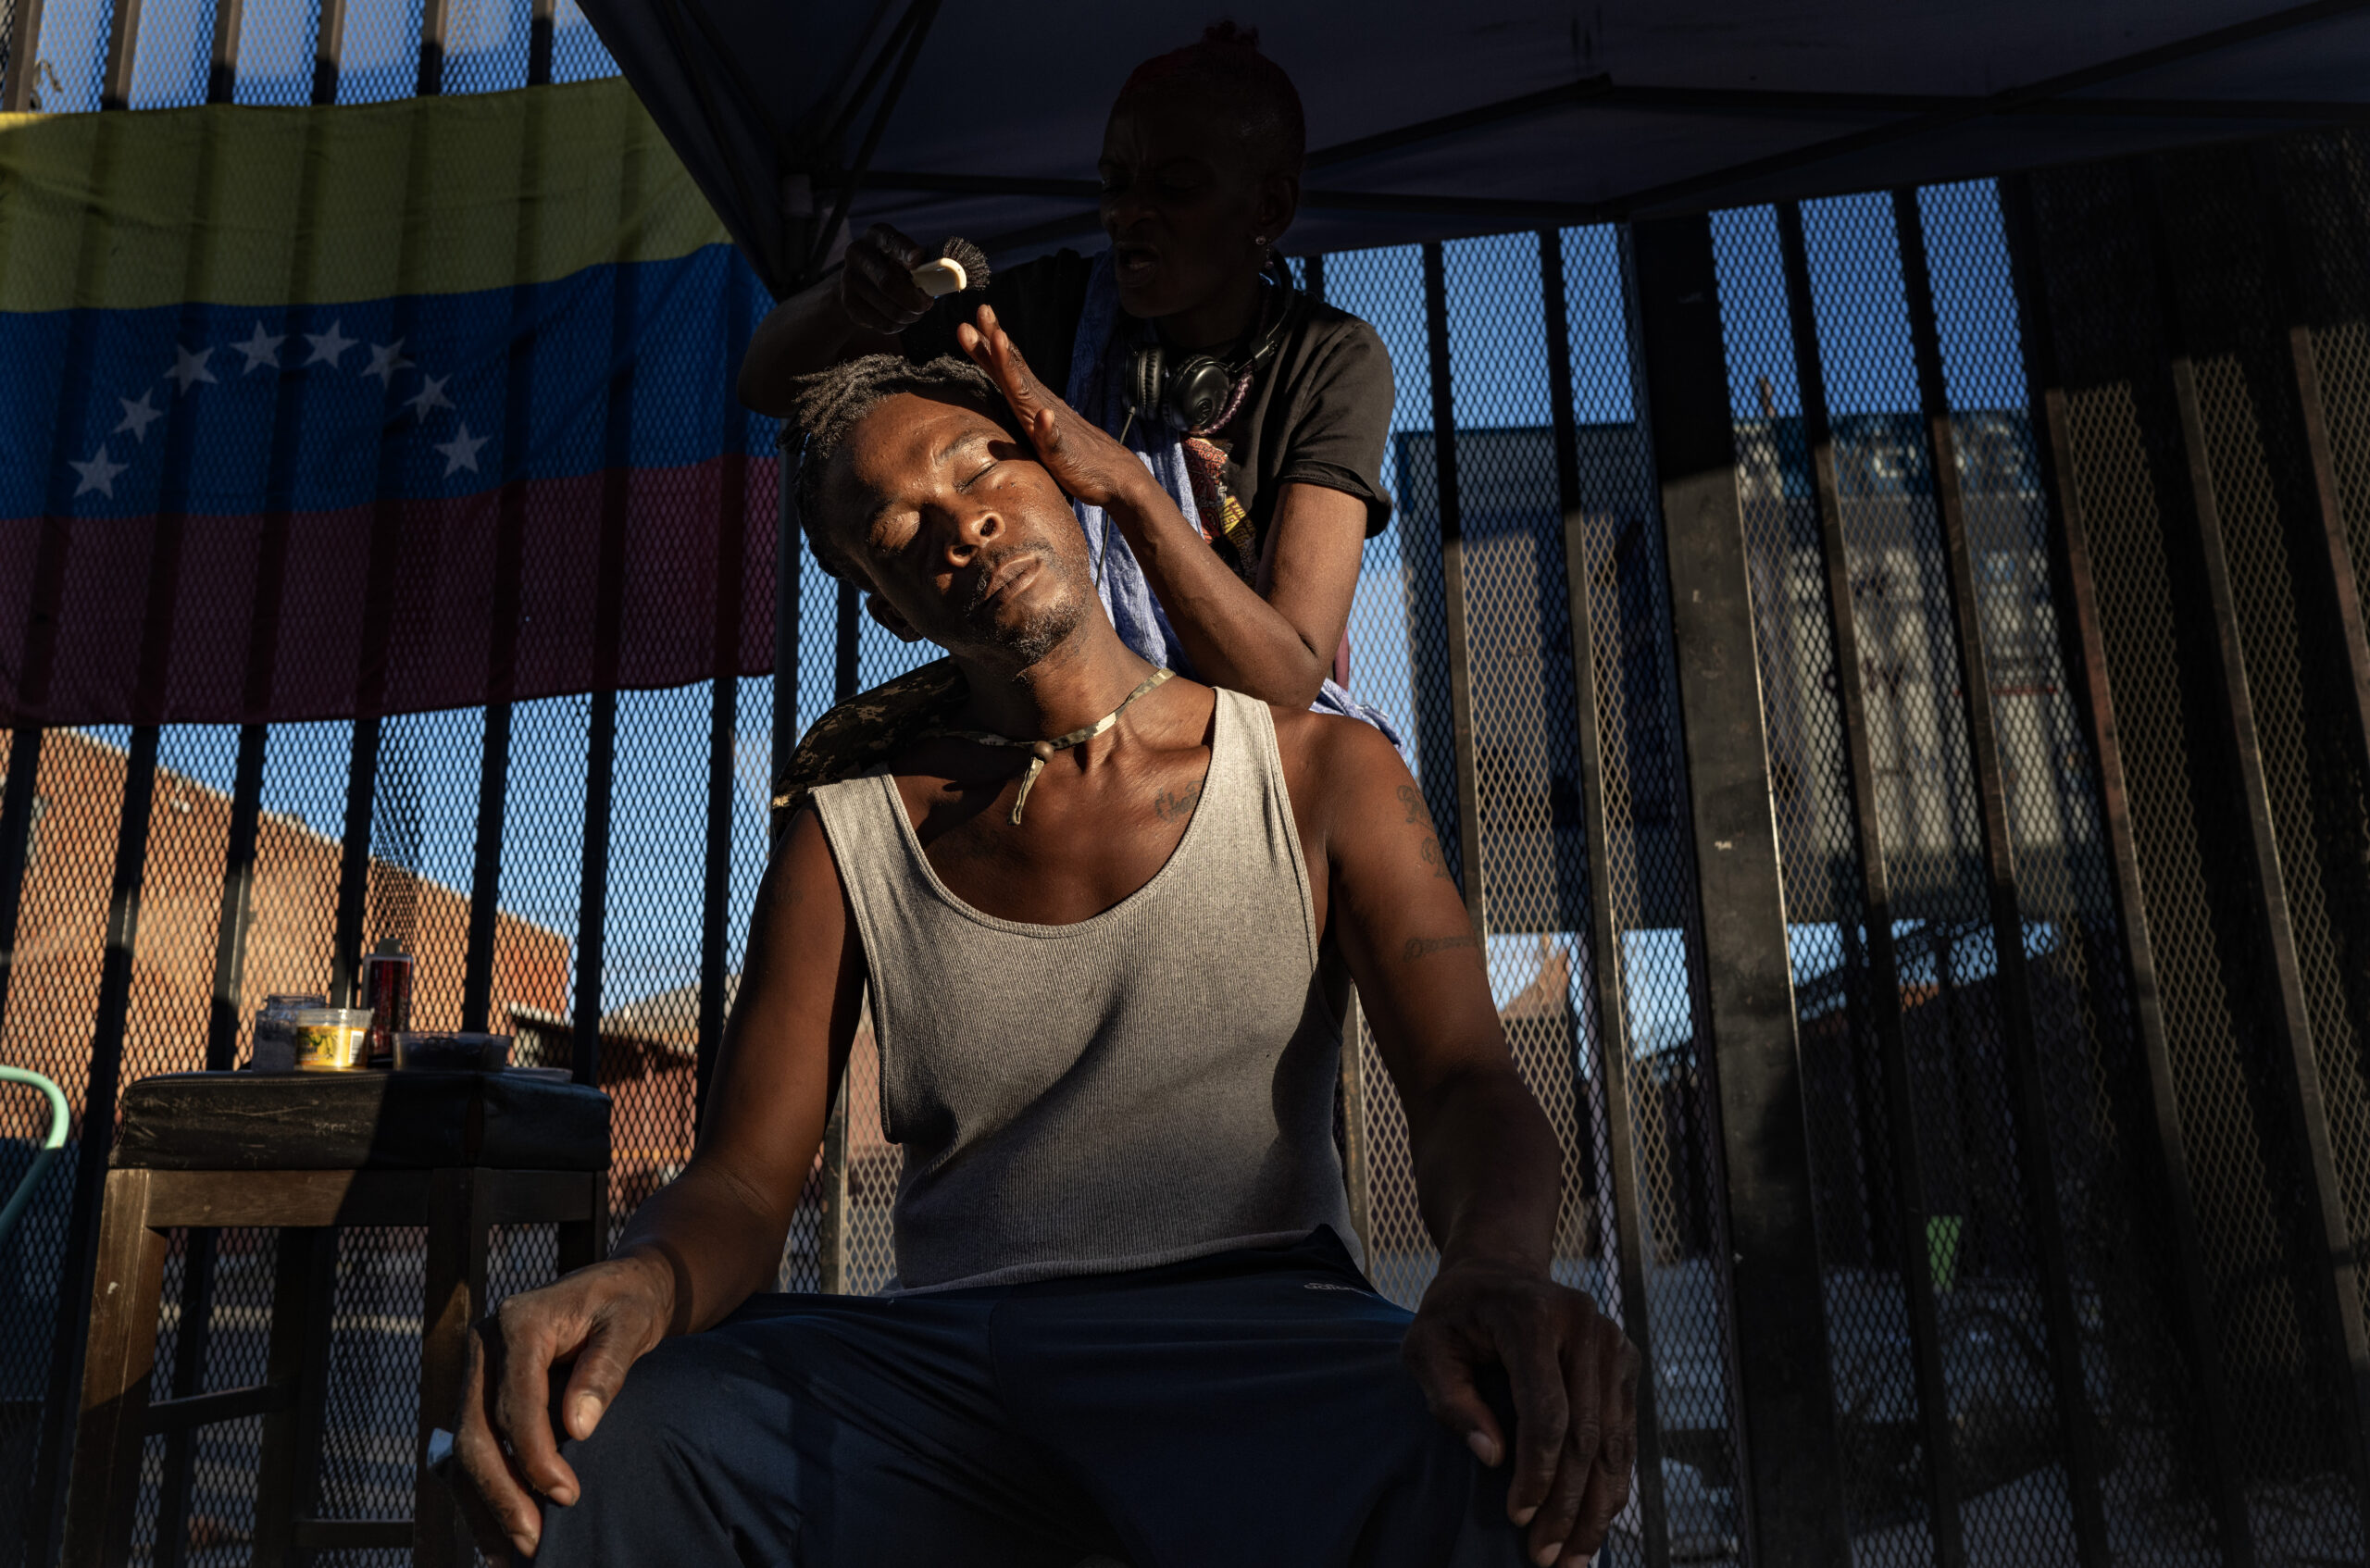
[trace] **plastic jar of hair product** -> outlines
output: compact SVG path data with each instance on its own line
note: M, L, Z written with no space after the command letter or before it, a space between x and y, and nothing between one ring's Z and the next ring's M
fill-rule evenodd
M371 1012L366 1009L310 1008L296 1013L291 1020L295 1044L295 1066L302 1071L348 1071L367 1068Z

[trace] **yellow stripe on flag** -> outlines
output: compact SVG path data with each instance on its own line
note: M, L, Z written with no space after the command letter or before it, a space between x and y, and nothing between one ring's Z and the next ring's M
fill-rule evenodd
M329 109L226 106L100 114L0 116L0 311L36 312L76 307L138 309L181 303L198 276L197 303L263 307L468 292L553 280L604 263L673 259L728 238L721 225L622 79ZM216 154L210 199L195 201L203 149L210 138ZM84 225L96 222L102 254L83 255ZM308 165L315 183L311 201L302 198ZM191 268L192 249L204 246L203 266Z

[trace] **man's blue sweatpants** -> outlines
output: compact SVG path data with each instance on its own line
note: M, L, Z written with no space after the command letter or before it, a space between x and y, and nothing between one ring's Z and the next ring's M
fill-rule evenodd
M1068 1568L1096 1554L1151 1568L1505 1568L1525 1561L1504 1510L1505 1471L1479 1467L1461 1438L1434 1422L1398 1354L1411 1314L1374 1293L1329 1228L1298 1242L1121 1274L898 1297L762 1296L712 1331L667 1341L637 1364L592 1437L563 1449L583 1485L578 1504L546 1507L540 1563L564 1568Z

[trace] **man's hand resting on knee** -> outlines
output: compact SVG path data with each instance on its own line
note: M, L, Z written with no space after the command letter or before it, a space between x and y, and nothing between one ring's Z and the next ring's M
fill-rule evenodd
M1488 949L1471 924L1420 790L1389 743L1366 727L1296 715L1278 727L1322 726L1305 788L1294 778L1292 796L1323 803L1328 892L1335 929L1379 1051L1407 1113L1418 1198L1443 1262L1404 1340L1404 1358L1436 1415L1493 1468L1512 1459L1508 1507L1533 1562L1565 1565L1595 1555L1628 1495L1636 1428L1637 1355L1586 1294L1553 1284L1549 1270L1560 1204L1562 1149L1509 1052L1489 983ZM1486 1369L1502 1369L1510 1389L1516 1425L1506 1433L1478 1387Z
M480 1548L496 1564L534 1556L542 1526L539 1496L564 1506L578 1500L579 1478L559 1453L556 1425L577 1440L590 1437L633 1363L666 1337L674 1309L675 1281L663 1261L646 1253L625 1255L579 1270L553 1285L508 1299L472 1333L450 1482ZM553 1397L564 1369L565 1389Z
M1502 1366L1509 1381L1516 1419L1508 1507L1515 1523L1528 1526L1527 1548L1541 1565L1586 1562L1601 1548L1628 1495L1636 1444L1638 1354L1586 1293L1560 1287L1525 1266L1453 1262L1445 1264L1427 1291L1402 1350L1436 1418L1464 1435L1480 1462L1494 1468L1505 1460L1506 1437L1476 1382L1478 1368Z

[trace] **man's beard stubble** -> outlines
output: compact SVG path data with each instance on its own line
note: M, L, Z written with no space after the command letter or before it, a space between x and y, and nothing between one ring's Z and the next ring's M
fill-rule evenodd
M1092 585L1079 560L1065 557L1045 545L1029 545L1009 552L986 565L962 613L965 624L981 643L995 647L1025 669L1042 660L1078 630L1093 597ZM1000 625L986 602L989 584L1007 562L1023 554L1034 554L1071 590L1018 627Z

